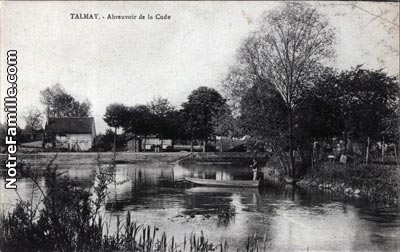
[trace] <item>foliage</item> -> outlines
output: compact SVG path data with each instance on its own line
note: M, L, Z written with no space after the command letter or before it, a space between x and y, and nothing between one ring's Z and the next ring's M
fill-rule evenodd
M152 134L158 135L162 139L168 138L171 139L188 139L192 140L197 139L207 141L210 136L214 134L218 134L226 136L237 136L238 132L234 125L237 124L223 98L218 92L213 89L204 87L200 87L192 92L189 96L187 102L183 103L183 109L178 111L171 104L167 99L159 97L152 100L149 104L132 106L128 107L122 104L111 104L107 107L105 116L103 118L110 127L123 128L124 132L145 137Z
M212 119L212 123L214 126L214 134L219 136L232 138L233 137L241 137L243 134L238 124L239 120L233 116L232 111L229 107L228 104L224 104L224 106L214 115Z
M274 150L287 147L287 135L285 134L287 127L286 121L287 111L284 102L281 98L279 93L273 88L272 84L260 83L256 83L243 95L239 120L240 120L240 124L246 134L254 137L257 136L269 145L268 147Z
M116 233L109 234L109 222L104 221L101 214L101 210L104 205L107 194L108 185L115 182L114 177L115 173L114 166L102 167L99 161L95 187L86 189L80 187L78 182L65 176L57 171L57 166L52 165L56 156L46 168L45 177L46 190L39 185L35 173L31 173L30 177L43 195L39 204L34 205L32 201L19 201L11 214L0 216L0 250L5 252L18 251L112 251L185 252L230 251L227 242L215 245L207 240L202 231L199 236L193 233L183 239L183 244L178 244L173 236L169 238L165 232L160 235L156 234L159 228L136 224L132 219L129 211L123 223L117 216ZM254 236L249 238L242 251L258 251L258 238ZM224 219L230 217L234 214L234 209L227 211L221 210Z
M125 105L118 103L114 103L107 106L105 114L103 118L103 119L107 124L110 127L118 128L122 126L127 119L127 113L128 109Z
M366 70L359 66L348 71L343 71L339 73L332 71L327 71L325 75L318 81L314 87L304 92L299 104L297 111L297 120L299 127L303 130L297 134L298 138L302 133L302 139L325 140L334 137L345 140L346 143L349 140L366 145L368 137L373 142L381 141L382 139L396 141L396 130L392 130L398 128L398 124L396 111L399 99L398 96L399 88L395 78L389 76L381 70Z
M182 104L183 110L182 108L183 117L186 122L187 134L190 139L201 139L207 142L208 138L214 133L214 129L213 118L218 115L221 109L225 107L226 100L215 90L211 88L205 87L200 87L193 91L192 91L188 98L188 101Z
M180 123L179 120L180 119L174 106L172 106L168 99L159 97L152 100L148 105L150 112L152 115L153 120L152 124L153 126L152 132L153 131L159 135L161 139L165 138L171 138L173 139L177 137Z
M152 112L153 114L163 118L167 117L168 113L169 113L175 110L174 106L165 98L158 97L156 98L155 98L150 102L148 106L150 110L151 114Z
M252 56L251 63L255 64L256 70L260 75L261 79L270 79L272 83L281 95L288 109L294 108L299 97L302 91L305 87L310 85L318 72L318 68L321 61L332 56L333 52L332 43L333 45L334 34L332 28L330 28L326 19L313 8L304 4L294 3L289 3L278 9L270 12L263 17L260 27L247 42L247 53Z
M305 180L311 181L315 181L319 184L343 185L343 189L348 188L358 189L361 190L361 196L377 203L387 203L391 204L397 200L400 192L400 181L397 175L396 166L385 165L367 164L346 165L335 163L320 163L306 175Z
M177 111L170 103L167 99L158 97L146 105L126 106L122 104L111 104L107 107L104 119L110 127L115 127L115 133L117 128L121 128L124 130L124 134L132 134L146 137L152 134L158 135L162 139L166 138L175 139L182 136L184 131L182 124L183 120L180 111ZM101 144L103 149L107 149L108 134L103 136L104 140ZM115 138L117 146L122 146L122 143L117 142L124 139L120 136L118 141L117 137Z
M148 106L144 105L136 105L138 106L128 107L126 117L127 115L127 120L124 121L123 126L125 132L130 133L147 136L155 131L155 126L153 123L155 116L156 115L152 114Z
M341 72L337 78L336 83L340 101L341 117L343 128L342 130L349 134L351 138L357 141L366 141L366 138L369 137L375 140L379 140L384 136L387 125L384 119L390 117L394 114L395 108L395 104L398 99L399 86L394 77L390 77L381 70L374 71L362 69L360 65L353 70Z
M166 119L164 126L163 124L163 129L164 135L166 138L177 139L181 138L183 139L185 135L184 120L183 116L181 112L182 111L175 110L171 111L170 111L165 119Z
M96 136L96 147L97 151L111 151L113 147L114 136L114 132L109 128L107 128L105 134L101 133ZM126 139L126 134L118 134L116 138L116 149L119 150L123 149L125 147Z
M86 117L90 116L91 103L87 100L80 102L70 95L65 90L61 85L57 83L57 84L52 86L45 89L40 92L41 96L41 100L42 104L46 106L46 112L48 117Z
M114 127L114 139L113 146L114 154L114 158L115 160L116 151L117 129L125 124L128 119L128 109L125 105L117 103L115 103L107 106L105 114L103 118L104 122L105 121L109 127Z
M28 110L24 117L26 124L26 125L25 129L29 131L33 132L42 128L43 118L43 114L36 108L32 108Z
M17 132L15 137L14 137L17 143L18 144L27 142L32 141L32 140L31 136L29 136L31 133L30 131L29 134L24 134L24 130L22 129L17 125L17 129L16 130ZM0 122L0 135L1 139L5 139L5 138L7 134L7 124L1 124ZM0 145L1 147L5 147L5 141L0 141Z
M322 61L332 56L333 52L332 46L334 38L333 30L329 26L325 17L318 13L314 8L302 3L287 3L280 8L265 14L255 32L245 39L238 52L236 65L232 66L223 84L228 97L233 98L233 103L241 103L244 94L255 85L272 85L282 98L287 112L286 122L288 126L286 130L289 153L289 164L294 177L294 164L293 151L295 147L293 130L295 126L293 120L294 112L303 91L312 85L313 81L319 74ZM235 94L241 98L235 98Z
M20 200L13 212L8 215L2 222L0 236L0 248L4 251L95 251L100 248L102 235L102 228L101 219L98 212L105 198L105 189L110 180L108 175L110 171L99 166L98 180L98 184L95 190L97 200L91 200L92 194L89 189L84 189L79 186L77 182L57 172L57 166L53 165L54 158L46 168L45 177L45 181L46 189L41 188L34 173L30 175L31 178L40 191L42 200L36 205L30 202ZM40 204L44 205L39 208Z
M288 109L294 108L303 89L312 85L313 81L322 71L318 71L323 60L332 56L333 52L332 46L334 38L333 30L329 26L325 17L320 14L313 8L303 3L287 3L278 9L265 14L255 32L245 39L238 51L236 63L230 67L227 75L222 84L225 92L230 100L239 105L243 93L256 83L272 83L281 95Z

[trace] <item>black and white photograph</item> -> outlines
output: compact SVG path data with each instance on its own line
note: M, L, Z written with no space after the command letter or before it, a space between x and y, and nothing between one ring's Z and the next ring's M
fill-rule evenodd
M400 3L395 1L19 1L0 1L0 252L176 252L341 251L393 252L400 251Z

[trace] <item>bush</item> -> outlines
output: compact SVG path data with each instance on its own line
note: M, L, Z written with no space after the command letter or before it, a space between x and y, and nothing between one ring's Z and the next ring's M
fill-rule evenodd
M0 235L0 247L2 251L95 251L101 248L102 229L101 218L99 218L98 212L105 197L105 185L109 181L103 178L107 171L103 169L97 174L98 185L95 190L97 198L94 202L91 198L92 194L89 189L84 189L78 186L77 182L63 175L57 171L57 166L53 166L52 163L46 167L45 178L46 189L42 189L38 184L33 172L29 175L41 192L42 200L34 206L32 202L28 202L20 200L17 204L13 212L3 217ZM38 211L40 203L43 207Z
M140 225L131 220L131 216L128 211L124 224L117 218L116 234L109 235L109 223L103 221L100 212L104 206L108 185L114 182L114 165L104 168L99 165L96 175L97 185L93 188L85 189L80 187L76 181L65 176L57 171L57 167L52 164L56 156L47 167L44 175L45 179L46 189L40 187L33 173L28 174L42 193L42 200L36 205L30 202L20 200L11 214L0 216L0 251L6 252L43 251L132 251L176 252L180 251L201 252L214 251L218 250L222 252L228 251L227 242L216 246L206 240L202 232L199 237L192 233L189 237L184 237L184 243L178 245L173 236L169 240L164 232L159 238L155 237L159 228ZM244 251L258 251L257 237L250 237ZM223 218L231 218L234 214L235 209L222 209L218 214Z
M395 202L400 192L400 180L397 174L397 166L367 164L347 165L335 163L320 163L313 168L306 176L306 179L316 180L320 183L339 184L343 184L347 187L361 190L363 196L377 202L382 202L386 203Z

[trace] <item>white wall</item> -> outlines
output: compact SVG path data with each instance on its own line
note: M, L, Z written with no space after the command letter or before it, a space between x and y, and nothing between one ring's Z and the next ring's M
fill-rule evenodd
M57 136L56 138L58 142L59 142L61 146L60 147L77 150L78 151L84 151L88 150L93 146L94 140L93 136L90 134L68 134L65 136Z

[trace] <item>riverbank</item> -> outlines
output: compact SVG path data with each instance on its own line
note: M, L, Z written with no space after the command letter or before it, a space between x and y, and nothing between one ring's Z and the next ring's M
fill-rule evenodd
M207 164L230 163L250 162L254 156L260 160L265 159L265 155L240 152L236 153L236 152L223 153L217 152L205 152L207 153L196 152L192 153L188 152L165 152L161 153L149 152L117 152L116 157L116 163L139 163L144 162L149 163L153 162L164 163L203 163ZM97 164L99 160L102 164L112 163L114 155L112 152L103 152L99 153L93 152L61 152L59 153L48 153L26 154L18 154L17 159L26 163L40 165L47 165L56 156L58 157L54 160L54 164L71 165L76 165ZM0 163L7 159L7 154L0 154Z
M398 166L394 165L380 164L344 164L327 162L323 162L315 165L313 169L310 169L306 175L296 182L296 185L304 189L311 189L343 195L345 197L359 198L365 200L391 206L399 206L400 198L400 179L399 175L400 171ZM277 169L270 167L263 168L267 183L278 185L282 185L287 183L282 175Z
M189 164L193 163L200 164L227 164L234 163L236 164L241 163L245 163L250 164L253 158L256 158L258 162L264 163L268 160L268 156L266 154L262 153L238 152L196 152L186 158L181 160L180 163L184 163Z
M88 152L76 153L67 153L64 152L60 153L48 153L26 154L21 154L17 155L18 161L22 161L26 163L40 165L47 165L56 156L58 157L54 160L54 164L70 165L76 165L97 164L99 160L103 164L111 163L113 159L114 155L112 152L92 153ZM145 153L123 152L118 152L116 155L116 163L129 163L152 162L172 163L177 161L191 154L187 152L161 153ZM0 161L6 160L6 155L2 154L0 157Z
M398 205L399 201L400 188L399 167L395 165L375 164L369 164L347 165L336 163L329 163L325 162L318 165L313 169L307 173L305 177L297 183L301 188L312 187L324 190L343 193L348 196L364 198L376 202L380 202L391 205Z

